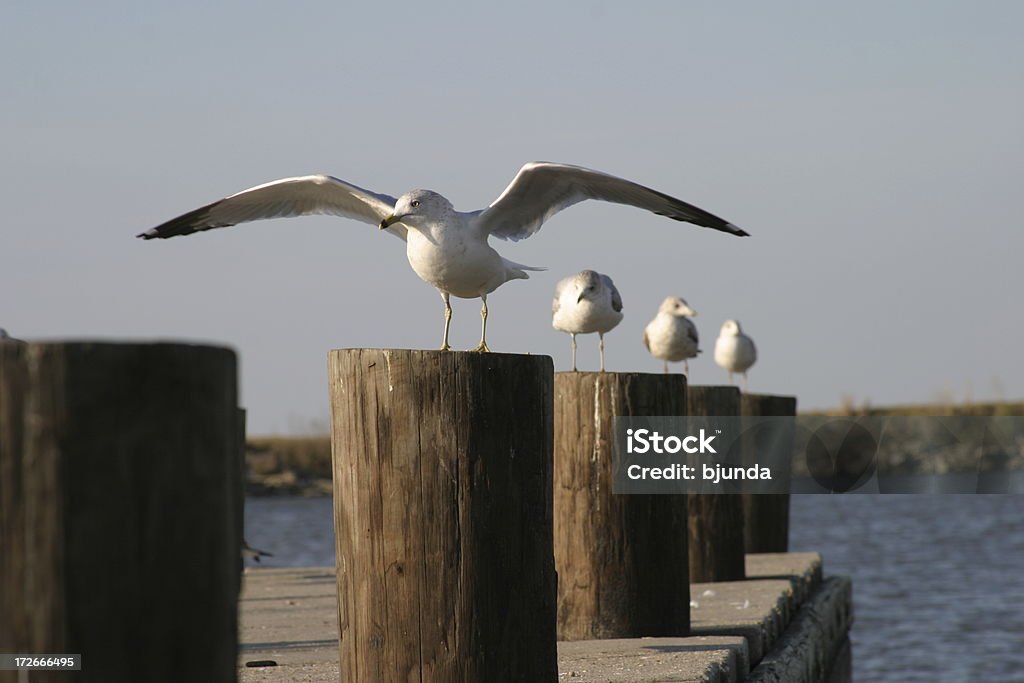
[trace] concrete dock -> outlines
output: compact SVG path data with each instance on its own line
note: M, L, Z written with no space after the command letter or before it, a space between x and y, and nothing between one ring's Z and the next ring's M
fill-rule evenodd
M582 683L709 682L774 681L843 683L850 680L849 630L852 623L852 589L846 577L823 578L821 557L816 553L747 555L745 581L698 584L691 585L691 637L559 642L559 680ZM246 569L240 603L240 680L244 682L283 681L335 682L339 680L339 653L335 575L333 566L291 569Z

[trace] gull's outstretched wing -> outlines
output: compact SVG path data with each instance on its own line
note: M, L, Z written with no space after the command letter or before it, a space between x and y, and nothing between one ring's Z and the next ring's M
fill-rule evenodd
M241 552L243 559L250 559L256 562L261 562L260 557L273 557L273 553L272 553L255 548L249 545L243 536Z
M18 344L22 344L26 343L23 340L10 336L4 328L0 328L0 342L14 343Z
M313 175L277 180L245 190L189 212L138 235L142 239L166 238L263 219L319 214L337 215L376 225L393 211L396 199L387 195L371 192L334 177L325 175ZM397 222L386 230L404 240L406 236L406 227Z
M500 238L516 241L533 235L545 221L560 211L586 199L593 199L628 205L647 210L670 218L743 236L749 234L736 226L700 208L633 182L581 167L547 162L532 162L525 164L504 192L487 208L477 215L477 223L483 230Z

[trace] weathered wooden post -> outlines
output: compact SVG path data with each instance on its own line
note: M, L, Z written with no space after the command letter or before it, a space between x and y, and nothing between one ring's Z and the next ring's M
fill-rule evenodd
M740 494L743 500L745 549L747 553L788 552L789 513L789 494ZM742 394L740 402L742 416L796 416L797 397L753 394ZM778 474L786 476L788 472Z
M351 349L330 351L329 360L341 666L341 679L350 683L388 681L556 681L557 675L555 628L555 577L552 544L552 360L546 356L402 350Z
M685 635L689 633L689 592L685 495L613 495L613 417L618 416L677 416L686 414L686 381L683 375L563 372L555 374L555 556L558 575L558 636L560 640Z
M74 681L137 681L236 680L241 495L237 440L236 357L229 349L178 344L55 343L16 345L0 343L0 653L81 654L83 664ZM32 681L68 680L66 672L33 671ZM15 681L16 672L0 672L0 680Z
M741 495L732 494L695 494L689 496L689 567L691 583L740 580L745 578L743 508ZM689 386L688 391L688 412L694 416L738 416L740 408L740 392L735 386Z
M236 411L236 440L237 464L240 472L237 484L236 494L241 502L243 513L237 520L237 531L240 541L240 546L246 546L244 530L244 504L247 482L246 449L247 427L247 412L245 408L238 407ZM244 571L243 553L240 547L237 565L239 573Z

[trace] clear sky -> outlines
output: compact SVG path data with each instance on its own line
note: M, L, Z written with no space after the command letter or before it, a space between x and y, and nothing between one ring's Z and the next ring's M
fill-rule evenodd
M578 163L641 182L717 213L753 234L741 239L623 207L591 202L565 210L523 243L494 242L506 258L551 269L505 285L490 296L489 342L495 351L551 354L558 370L569 367L569 339L550 328L550 302L556 280L587 267L611 274L623 295L626 318L606 339L609 370L661 372L640 344L642 329L666 294L681 294L697 311L705 355L689 365L694 383L721 383L726 377L710 357L720 324L734 316L756 340L761 357L750 373L750 390L798 395L803 408L832 406L845 394L877 403L930 401L943 393L980 399L1024 397L1024 339L1021 202L1024 180L1024 2L711 3L533 2L491 4L298 2L32 3L15 0L0 9L0 175L5 213L0 231L0 326L23 338L180 339L228 344L240 352L242 393L253 433L301 431L327 423L326 352L343 346L436 348L442 331L442 300L409 269L401 243L361 223L326 216L267 221L165 241L137 241L134 234L214 199L271 179L322 171L392 196L420 186L442 192L462 211L489 205L526 160ZM452 332L455 348L471 348L479 337L478 301L456 300ZM580 366L597 369L596 338L581 338Z

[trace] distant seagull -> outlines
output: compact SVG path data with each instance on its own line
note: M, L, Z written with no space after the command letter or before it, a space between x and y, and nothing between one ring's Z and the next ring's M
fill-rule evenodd
M747 392L747 371L755 362L757 358L756 348L752 339L742 332L739 322L735 320L727 320L723 325L715 345L714 359L717 364L729 373L729 382L733 383L733 373L741 373L743 377L743 391Z
M563 279L556 285L555 296L552 307L552 326L557 330L569 333L572 340L572 370L576 372L576 335L597 332L599 336L600 366L601 373L605 371L603 335L619 324L623 317L622 310L622 299L612 280L607 276L592 270L585 270L573 276Z
M272 557L274 554L254 548L248 544L243 537L242 544L242 555L243 559L250 559L256 562L261 562L260 557Z
M643 338L644 345L654 357L663 360L665 373L668 373L668 361L676 362L682 360L684 364L684 372L688 375L688 359L696 357L700 353L698 332L694 323L686 316L696 316L697 312L688 305L681 297L669 296L662 303L655 318L645 327Z
M529 278L527 271L544 270L504 260L488 243L489 236L516 241L534 235L544 222L563 209L589 198L638 207L677 220L742 236L748 233L703 209L635 183L582 167L546 162L531 162L523 166L511 183L488 208L464 213L456 211L448 200L432 190L414 190L396 198L366 190L335 177L318 175L288 178L253 187L187 213L138 235L142 239L167 238L255 220L314 214L334 214L376 225L407 241L407 259L418 276L439 291L446 307L442 350L449 350L450 296L482 299L482 327L480 344L473 350L486 351L487 295L509 280Z

